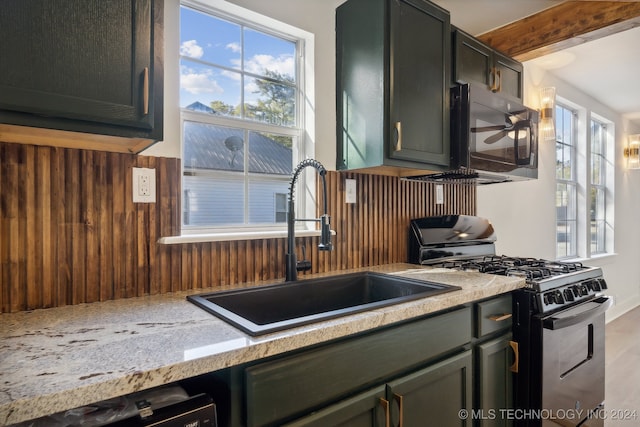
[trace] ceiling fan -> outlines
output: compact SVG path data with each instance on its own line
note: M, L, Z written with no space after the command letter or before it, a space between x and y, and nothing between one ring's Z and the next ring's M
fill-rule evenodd
M498 132L487 137L483 142L487 144L492 144L502 139L508 135L515 140L520 139L519 131L530 128L532 124L530 119L523 119L521 115L527 111L518 111L520 112L515 112L509 115L505 115L505 125L497 125L471 128L470 130L475 133L493 131L498 131ZM513 136L509 134L513 132Z

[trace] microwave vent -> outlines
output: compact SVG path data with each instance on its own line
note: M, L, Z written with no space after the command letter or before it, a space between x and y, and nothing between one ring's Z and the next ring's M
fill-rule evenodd
M461 169L457 170L447 171L439 173L416 176L403 177L402 179L415 181L438 182L454 182L457 184L465 184L475 185L476 181L479 176L478 172L466 169Z

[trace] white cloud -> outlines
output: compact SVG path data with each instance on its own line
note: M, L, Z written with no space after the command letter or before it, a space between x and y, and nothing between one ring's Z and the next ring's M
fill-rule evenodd
M239 53L241 51L241 47L239 43L235 42L234 42L227 44L225 47L235 53Z
M186 56L197 59L201 58L204 54L204 49L200 46L198 44L196 40L189 40L183 42L180 47L180 55Z
M293 55L282 55L278 57L275 57L271 55L263 54L258 55L255 55L245 63L245 69L250 72L258 74L263 74L265 70L276 71L283 75L295 76L295 63Z
M230 71L226 70L221 70L220 73L222 76L226 77L230 80L237 82L240 82L241 78L241 77L240 73Z
M180 87L186 91L192 94L215 93L223 93L224 91L222 87L216 82L211 72L197 72L185 66L181 67L180 83Z

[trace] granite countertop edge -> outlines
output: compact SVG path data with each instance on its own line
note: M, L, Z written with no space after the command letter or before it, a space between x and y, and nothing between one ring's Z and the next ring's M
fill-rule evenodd
M525 279L404 264L389 265L335 272L339 274L365 270L393 274L441 283L460 286L460 290L256 337L252 337L186 301L186 295L208 291L207 289L0 315L0 425L9 425L230 367L348 336L508 292L525 286ZM309 276L317 277L332 273Z

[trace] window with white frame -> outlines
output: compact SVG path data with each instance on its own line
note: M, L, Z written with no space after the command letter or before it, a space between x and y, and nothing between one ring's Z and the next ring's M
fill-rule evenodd
M591 119L591 126L590 179L589 203L590 207L589 211L590 229L589 233L590 251L591 254L600 254L606 252L606 206L607 182L606 178L607 164L607 127L604 123Z
M282 227L282 195L287 193L292 169L297 162L304 133L302 101L303 91L302 61L304 44L301 39L244 19L185 2L180 7L180 99L183 147L183 194L190 199L183 203L183 229L222 228L236 229Z
M611 201L613 192L612 165L612 126L604 120L596 119L592 112L587 120L587 112L558 103L556 109L556 257L560 259L567 258L585 258L612 252L613 244L612 240L613 208Z
M556 254L557 258L577 257L577 224L578 220L577 207L578 182L577 182L576 127L577 117L576 112L560 104L556 106Z

